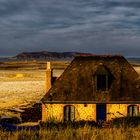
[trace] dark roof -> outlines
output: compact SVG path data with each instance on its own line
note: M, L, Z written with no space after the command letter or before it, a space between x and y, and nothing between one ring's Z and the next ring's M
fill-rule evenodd
M68 66L64 72L53 85L52 87L46 94L42 99L42 102L72 102L76 101L87 102L92 101L96 102L100 102L105 101L105 102L124 101L140 101L140 83L138 79L139 79L139 75L128 62L123 56L115 55L87 55L85 56L76 56L69 66ZM96 83L95 76L100 73L114 76L110 87L108 91L97 91L96 88Z

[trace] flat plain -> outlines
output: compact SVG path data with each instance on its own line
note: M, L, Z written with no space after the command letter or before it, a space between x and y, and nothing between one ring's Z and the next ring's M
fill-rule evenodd
M0 115L7 115L12 112L8 111L8 110L13 109L19 109L23 107L27 107L37 102L39 102L42 97L45 93L45 69L38 69L35 65L31 67L24 66L20 68L15 68L15 63L11 63L9 68L9 63L7 68L7 64L2 64L2 66L0 68ZM23 65L19 63L17 64L16 65L18 66Z
M32 61L34 62L6 62L1 64L0 67L0 115L3 114L8 113L7 109L8 110L14 108L18 108L18 109L26 106L26 107L37 102L39 102L45 93L45 76L46 62L36 62ZM133 68L140 74L140 66L138 65ZM63 63L64 62L56 62L53 64L56 67L63 64ZM68 63L66 63L63 65L68 65Z
M38 100L42 97L45 92L45 71L41 70L33 70L35 71L29 70L23 70L25 71L20 70L12 71L13 70L8 70L6 71L0 70L0 109L5 108L14 107L18 107L23 104L29 103L30 102L34 102Z
M38 103L45 93L45 72L46 62L40 64L44 66L41 66L33 65L29 64L29 66L18 63L8 63L8 68L7 65L2 65L2 67L0 67L0 116L3 115L13 115L15 114L11 114L10 109L22 109L22 107L28 107L34 104L34 103ZM71 129L67 128L63 130L55 130L57 129L51 130L42 130L42 129L38 132L30 132L24 131L12 133L0 131L0 139L14 140L23 139L43 139L41 140L50 139L61 139L61 140L65 139L80 140L78 139L85 140L89 139L94 140L128 140L126 139L133 140L138 140L140 139L140 135L139 130L140 130L140 126L139 126L135 128L126 128L122 126L121 128L105 128L101 129L95 128L91 128L87 126L83 128L76 129ZM140 75L140 66L138 65L133 67Z

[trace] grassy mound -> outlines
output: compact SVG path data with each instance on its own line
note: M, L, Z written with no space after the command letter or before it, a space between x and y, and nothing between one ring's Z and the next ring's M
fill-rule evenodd
M131 127L138 127L136 126L140 125L140 116L135 116L137 117L126 117L116 118L112 120L112 125L116 127L122 127L120 126Z

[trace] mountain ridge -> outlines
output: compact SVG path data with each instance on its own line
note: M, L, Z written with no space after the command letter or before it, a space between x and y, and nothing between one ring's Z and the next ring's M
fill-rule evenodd
M54 58L60 59L63 58L72 58L77 55L90 55L90 53L86 53L76 52L54 52L44 51L40 51L38 52L24 52L20 53L15 56L14 57L14 58L19 59L39 59Z

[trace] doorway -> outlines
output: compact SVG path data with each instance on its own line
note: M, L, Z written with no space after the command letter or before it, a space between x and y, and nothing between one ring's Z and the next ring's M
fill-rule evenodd
M96 121L99 122L106 121L106 104L97 104L96 107Z

